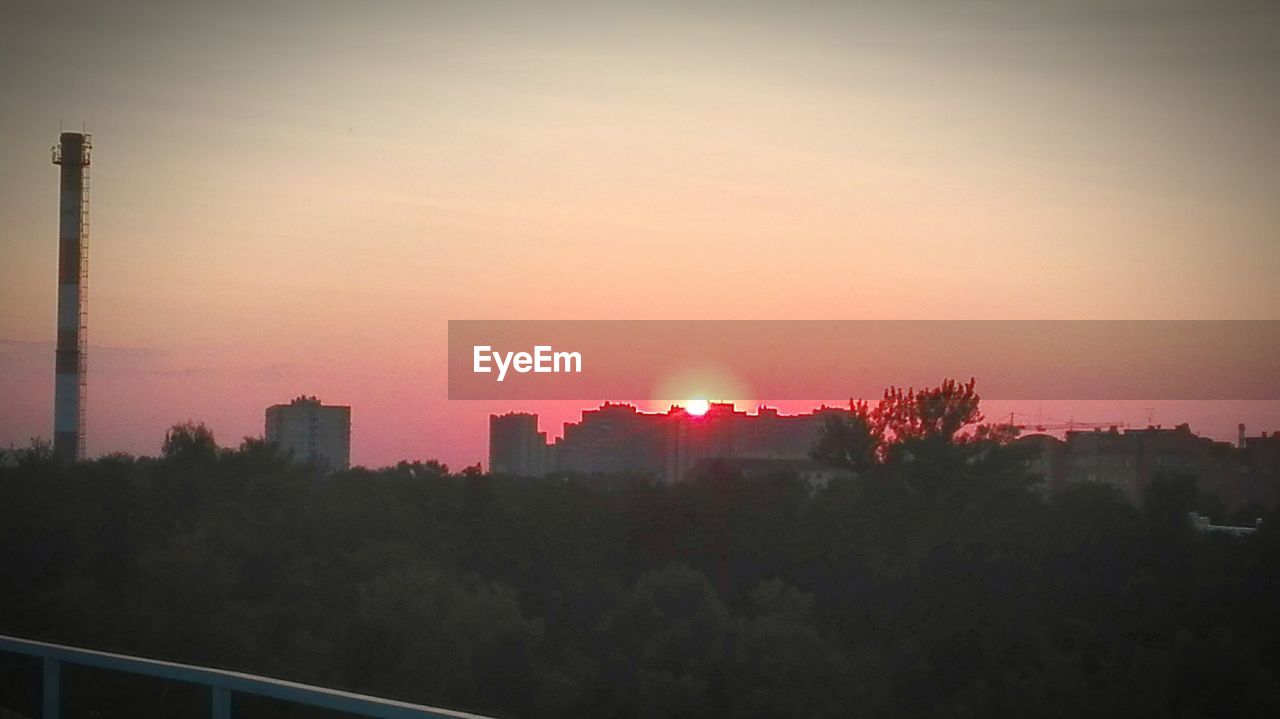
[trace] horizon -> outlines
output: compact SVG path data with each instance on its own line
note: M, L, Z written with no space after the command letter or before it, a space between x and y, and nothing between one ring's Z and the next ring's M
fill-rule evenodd
M369 12L340 6L186 7L128 2L14 8L0 30L8 112L0 119L0 371L6 400L0 408L0 446L52 435L58 176L47 155L62 125L94 134L88 297L88 453L153 452L168 425L189 419L207 422L223 443L261 434L264 408L302 393L353 406L353 461L370 465L424 457L463 467L484 458L485 417L497 408L537 411L557 428L582 406L446 400L446 320L471 317L558 319L1275 319L1280 300L1275 188L1280 182L1280 100L1271 89L1280 10L1266 3L1052 4L1044 13L1002 3L739 5L730 13L676 4L574 3L384 4ZM1137 422L1149 415L1228 441L1238 421L1267 432L1280 428L1280 403L1202 404L1159 402L1086 405L1025 402L999 411Z
M1061 438L1069 431L1173 429L1186 424L1193 434L1235 447L1241 423L1249 437L1280 435L1280 426L1231 421L1230 416L1274 416L1275 401L1229 401L1191 400L1155 402L1140 400L1060 400L1033 403L983 399L981 423L991 425L1012 424L1020 429L1021 436L1046 435ZM585 414L609 406L628 407L643 415L670 416L692 400L603 400L589 407L576 400L512 401L483 415L483 428L473 435L483 446L475 458L454 451L463 461L451 460L449 455L416 454L363 462L353 449L351 466L373 469L392 466L402 461L438 461L455 471L478 465L488 470L489 417L528 413L537 417L537 428L553 444L563 439L565 425L581 423ZM810 415L825 409L848 410L850 400L831 400L811 402L803 400L763 401L708 400L710 407L730 406L735 414L753 418L768 408L783 417ZM221 447L235 449L243 439L263 439L262 421L257 432L227 433L197 417L185 417L164 426L147 448L117 448L87 453L86 459L91 461L119 453L142 457L159 455L164 434L173 426L189 420L209 427ZM1216 421L1209 430L1190 421L1158 414L1155 405L1196 408L1212 410L1202 416ZM319 400L326 406L351 406L304 394L274 402L271 407L288 406L291 401L304 396ZM23 448L31 441L52 439L47 435L33 435L25 440L10 442L5 446ZM355 429L360 423L358 408L352 408L352 447L357 446ZM1123 409L1122 413L1109 415L1097 414L1102 408ZM500 405L499 401L468 401L475 404ZM692 421L700 420L705 414L689 413ZM1087 414L1077 415L1073 409L1085 408ZM880 400L871 398L868 402L873 406ZM991 412L993 406L1002 411Z

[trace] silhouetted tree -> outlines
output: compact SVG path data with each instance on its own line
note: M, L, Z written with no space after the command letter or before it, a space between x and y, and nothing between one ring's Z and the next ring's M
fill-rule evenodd
M507 717L641 716L1275 716L1280 709L1280 517L1270 512L1257 534L1242 538L1168 529L1159 519L1182 517L1198 500L1185 482L1157 482L1141 512L1110 484L1073 485L1045 499L1028 488L1024 457L994 429L984 435L962 387L941 395L958 409L902 442L882 424L895 449L869 460L865 433L830 445L859 475L814 491L795 476L741 476L727 465L671 486L635 477L534 479L454 472L432 461L324 474L251 438L235 450L218 450L211 435L192 422L170 431L165 459L112 456L75 464L46 461L0 463L0 633L234 669ZM63 681L69 716L194 716L207 709L208 693L86 670ZM38 716L38 665L0 653L0 707ZM238 711L267 719L308 719L321 714L237 696Z
M938 440L944 442L954 442L961 429L981 423L980 398L975 390L975 380L971 378L967 383L959 383L952 379L946 379L937 387L918 390L893 387L887 388L881 400L870 413L878 433L899 443L915 440Z
M829 417L811 451L811 456L830 464L862 471L877 463L887 462L895 456L919 456L922 452L935 453L947 446L959 444L1006 444L1018 435L1010 425L981 425L980 398L975 389L975 380L971 378L966 384L948 378L936 387L923 389L888 387L881 399L873 405L863 400L851 400L847 414Z
M11 445L7 450L0 450L0 467L11 463L18 466L36 466L55 462L57 458L53 451L51 442L41 437L33 437L26 447L15 448Z
M684 565L674 565L642 576L602 624L600 631L607 653L602 686L608 697L601 710L639 717L701 717L724 713L716 711L726 675L731 625L729 613L704 575Z
M190 463L208 462L216 459L219 449L212 432L204 423L187 421L172 426L166 433L162 446L162 456L167 459Z
M1182 475L1157 475L1144 494L1144 504L1143 509L1148 519L1158 526L1176 529L1189 529L1189 513L1200 508L1200 494L1194 477Z
M850 412L846 415L828 416L818 439L810 452L811 457L834 466L863 471L875 464L882 450L883 436L872 428L866 403L851 403Z

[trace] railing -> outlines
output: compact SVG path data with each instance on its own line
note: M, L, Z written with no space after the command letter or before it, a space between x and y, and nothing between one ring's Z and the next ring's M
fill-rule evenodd
M60 668L63 663L68 663L191 683L210 687L211 719L232 719L232 693L249 694L367 717L386 719L442 719L447 718L486 719L476 715L248 674L79 648L0 635L0 651L39 657L43 662L42 697L42 719L59 719L61 706Z

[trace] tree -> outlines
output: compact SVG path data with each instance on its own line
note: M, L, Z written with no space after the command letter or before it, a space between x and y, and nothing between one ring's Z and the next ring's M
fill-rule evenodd
M536 693L535 668L544 630L541 622L523 617L516 591L503 583L420 565L399 567L360 585L350 634L342 653L354 676L383 692L427 702L488 712L503 712L529 703Z
M1176 531L1186 531L1190 528L1189 513L1196 512L1212 517L1222 517L1226 510L1216 497L1201 492L1194 475L1178 474L1158 474L1144 493L1143 511L1147 518L1154 526L1170 528Z
M856 662L844 653L832 637L820 634L812 618L814 598L777 578L759 584L750 597L750 616L740 619L735 626L734 650L727 691L731 704L729 716L750 717L768 716L839 717L850 716L852 706L867 706L872 687L884 679L883 660L872 651L858 650Z
M875 464L883 446L883 437L873 430L865 402L851 403L849 414L828 417L817 442L810 451L811 457L831 465L862 471Z
M219 450L212 432L204 423L197 423L189 420L182 423L173 425L166 434L162 446L162 454L165 459L194 463L205 463L216 459Z
M684 565L672 565L643 575L604 620L599 632L608 653L604 658L602 684L614 697L603 706L617 715L632 712L639 717L702 716L715 715L717 692L714 680L723 677L726 666L732 618L705 575Z
M908 444L955 444L978 440L1006 442L1016 435L1007 428L981 425L980 398L975 389L975 380L971 378L966 384L947 378L937 387L918 390L893 386L886 388L880 401L873 406L863 400L851 400L847 415L829 418L810 456L834 465L860 470L888 460L894 451ZM960 435L962 429L978 425L971 435Z
M961 384L952 379L945 379L938 387L916 391L910 387L905 391L897 387L889 387L871 415L878 432L898 443L914 440L940 440L948 443L956 441L957 435L963 428L980 423L983 418L979 408L980 398L975 389L975 381L972 377L967 383Z
M56 458L50 441L40 437L31 438L29 446L22 448L15 448L11 445L7 451L0 451L0 467L10 463L24 467L37 466L54 462Z

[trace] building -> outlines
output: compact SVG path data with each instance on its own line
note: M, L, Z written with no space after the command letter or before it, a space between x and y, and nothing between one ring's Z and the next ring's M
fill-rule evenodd
M332 471L348 470L350 463L351 408L347 406L324 405L314 396L300 396L286 405L272 405L265 412L265 437L267 441L291 453L296 459L312 463Z
M1194 478L1200 492L1218 498L1229 513L1234 513L1248 506L1275 507L1280 499L1280 439L1275 436L1243 437L1238 446L1194 434L1188 425L1180 424L1173 428L1151 427L1121 431L1113 426L1110 430L1068 431L1063 440L1043 433L1020 437L1016 442L1029 448L1028 470L1043 480L1047 489L1054 490L1085 482L1105 483L1113 486L1135 505L1141 505L1152 482L1161 476Z
M830 416L846 416L849 410L824 406L805 414L783 415L773 408L762 406L753 414L736 410L731 403L712 403L705 414L694 415L677 406L664 413L642 412L631 404L608 403L582 412L580 421L565 423L562 436L551 443L539 428L536 414L490 415L490 471L532 477L555 473L649 476L670 483L719 468L728 468L744 475L787 471L818 487L843 474L812 463L809 453ZM1231 515L1250 506L1273 507L1280 505L1280 432L1246 438L1242 427L1238 446L1197 435L1185 423L1171 428L1069 430L1063 438L1041 433L1021 436L1014 442L1026 450L1026 468L1045 495L1072 485L1089 482L1111 484L1134 505L1141 506L1152 483L1161 476L1193 478L1201 493L1218 498Z
M1065 458L1064 443L1061 439L1047 434L1031 434L1016 438L1015 443L1026 451L1026 461L1025 466L1027 475L1035 481L1035 487L1045 496L1060 489L1066 480L1064 465Z
M641 412L631 404L607 403L582 413L580 421L564 424L563 436L548 444L546 434L537 430L537 415L528 414L491 415L490 420L490 471L529 476L541 476L552 472L652 476L670 482L684 478L697 463L711 459L806 460L829 414L848 411L825 407L811 413L781 416L776 409L761 406L754 415L734 409L732 403L712 403L705 414L694 415L677 406L664 413Z
M538 415L525 413L510 413L502 415L491 415L489 423L489 471L498 474L512 474L524 476L543 476L550 470L550 451L545 432L538 432Z
M1243 472L1242 490L1246 501L1267 507L1280 506L1280 431L1272 432L1269 436L1265 431L1255 437L1245 437L1243 425L1240 430L1242 440L1240 450L1243 455Z

